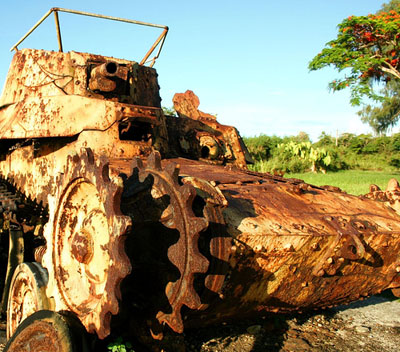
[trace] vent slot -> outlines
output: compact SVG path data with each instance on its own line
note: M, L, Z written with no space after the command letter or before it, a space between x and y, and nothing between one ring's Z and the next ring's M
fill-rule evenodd
M127 121L119 123L119 136L120 140L136 141L147 142L152 141L153 135L153 128L152 124L144 122L136 121Z

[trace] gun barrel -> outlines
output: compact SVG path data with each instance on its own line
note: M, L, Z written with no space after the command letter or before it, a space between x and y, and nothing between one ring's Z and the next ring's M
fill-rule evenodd
M90 75L91 77L89 83L89 88L92 90L97 90L105 92L113 92L116 88L116 82L110 78L118 76L120 70L120 66L115 61L109 61L97 66L92 69Z
M95 72L103 76L110 77L116 76L118 72L119 68L119 64L113 61L109 61L107 62L95 67L92 71L92 75Z

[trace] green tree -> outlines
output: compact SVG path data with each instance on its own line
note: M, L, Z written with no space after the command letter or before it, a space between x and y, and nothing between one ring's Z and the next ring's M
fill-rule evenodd
M385 3L383 4L381 10L377 12L379 13L384 12L389 12L389 11L398 9L400 6L400 0L392 0L388 3Z
M381 91L384 98L379 106L368 104L363 107L358 113L364 123L368 123L377 134L383 134L396 125L400 117L400 80L391 80Z
M294 140L300 142L308 142L310 141L310 137L309 136L306 132L302 131L301 131L297 134L298 135L294 137Z
M363 121L369 123L376 132L384 132L398 121L400 113L400 24L400 0L393 0L388 4L384 4L382 8L378 13L365 16L350 16L338 25L338 33L337 38L327 43L325 48L309 63L309 70L317 70L331 65L344 75L328 84L333 91L349 88L351 92L351 105L360 105L365 103L365 98L371 99L375 102L376 106L367 105L360 111Z
M327 146L331 147L335 145L336 143L336 142L335 138L329 135L324 131L323 130L321 134L319 137L317 142L313 144L317 147L327 147Z
M359 113L362 119L362 121L369 124L377 134L381 134L385 132L396 125L400 116L400 82L397 80L390 80L381 92L385 98L380 106L366 105ZM383 4L381 9L377 14L388 12L393 10L395 11L400 8L400 0L393 0L388 3Z

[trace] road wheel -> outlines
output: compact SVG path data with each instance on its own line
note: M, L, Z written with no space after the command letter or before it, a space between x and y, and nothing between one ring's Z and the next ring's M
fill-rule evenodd
M34 262L30 263L20 263L15 270L12 278L8 297L7 312L7 338L10 338L23 320L37 311L50 308L45 292L48 279L47 270L43 268L40 264Z
M74 318L62 315L58 313L46 310L41 310L31 315L20 324L11 338L7 343L3 351L8 352L88 352L85 339L85 331Z

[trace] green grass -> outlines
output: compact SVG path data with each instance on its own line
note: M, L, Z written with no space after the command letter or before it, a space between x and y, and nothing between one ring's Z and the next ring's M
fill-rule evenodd
M369 186L372 184L376 184L383 190L385 190L389 180L392 178L397 178L400 182L400 173L392 173L373 171L347 170L348 171L330 172L325 174L317 173L319 174L311 173L297 173L285 174L284 177L291 178L298 178L303 180L308 183L319 186L326 185L332 185L340 188L348 193L356 195L365 194L369 192Z

